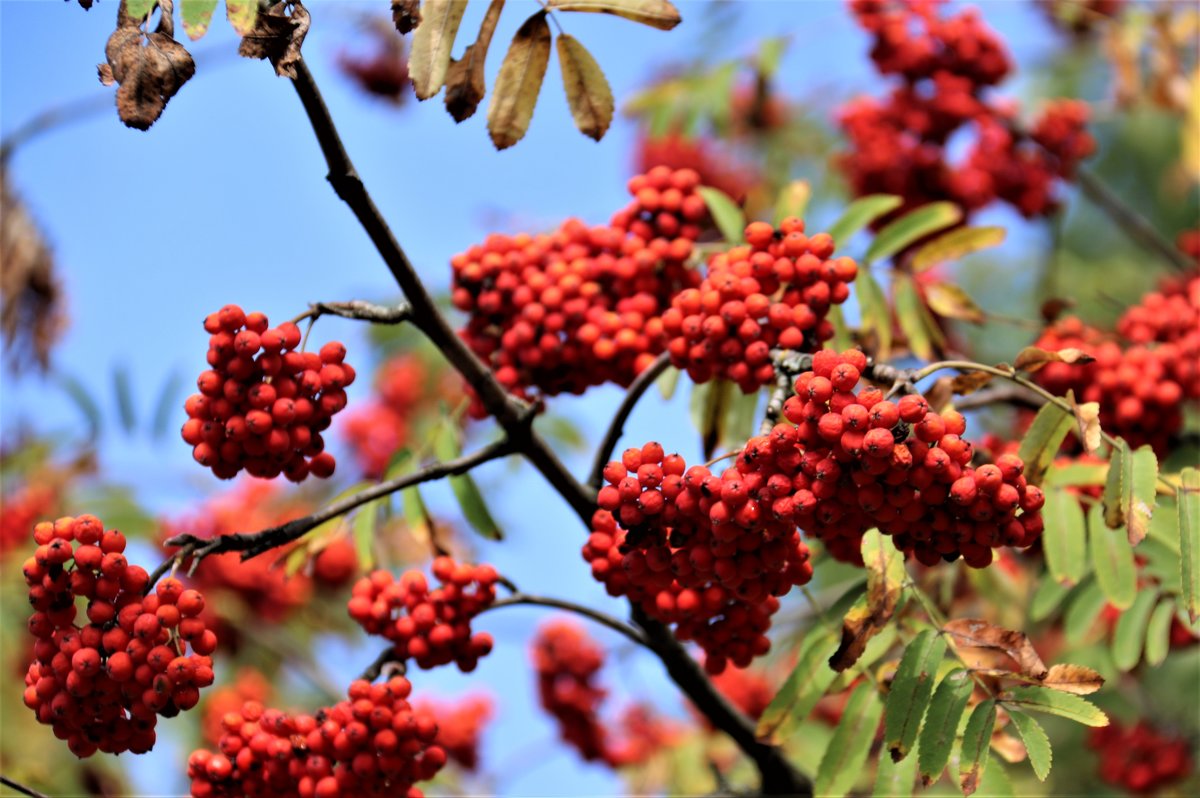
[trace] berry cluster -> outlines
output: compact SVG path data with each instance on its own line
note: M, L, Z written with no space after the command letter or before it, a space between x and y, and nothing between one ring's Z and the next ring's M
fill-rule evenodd
M541 706L558 722L561 739L576 749L586 761L605 761L608 748L606 730L597 715L607 692L593 682L604 663L604 651L575 622L556 620L540 625L533 644L532 657L537 678Z
M494 705L490 696L481 693L467 696L456 703L444 703L428 700L414 702L415 712L438 718L438 732L434 742L446 752L449 759L468 771L475 771L479 764L479 748L482 732L494 713Z
M897 213L937 200L954 201L968 214L998 199L1010 203L1028 217L1047 214L1055 208L1054 185L1057 178L1070 178L1078 161L1094 152L1095 142L1084 128L1088 115L1086 105L1072 101L1052 102L1033 126L1033 136L1026 137L1014 131L1012 107L984 97L985 91L1003 80L1011 70L1011 62L1002 42L981 20L973 8L943 18L938 12L937 3L906 0L850 0L851 9L861 27L873 37L871 57L881 74L898 76L900 83L886 99L857 98L841 108L840 123L850 140L850 149L838 160L857 194L888 193L902 196L906 203ZM947 151L948 141L973 124L976 135L965 157L952 163Z
M346 407L345 388L353 382L356 371L344 362L345 346L331 341L317 353L295 351L303 339L297 325L287 322L269 329L267 316L259 312L246 313L236 305L227 305L205 318L204 329L211 334L207 358L211 369L200 374L197 383L200 393L188 397L185 406L189 419L182 428L182 438L193 447L193 457L221 479L231 479L243 469L255 477L274 478L282 474L296 483L310 475L321 478L331 477L336 464L332 455L325 451L321 432L329 427L332 416Z
M28 539L29 529L35 525L38 518L46 517L53 510L56 498L54 491L44 484L30 482L19 489L4 495L0 501L0 559L6 557L9 553L23 549Z
M709 219L705 203L696 191L700 177L692 170L673 171L664 167L630 179L633 201L615 215L609 225L589 228L578 220L568 220L552 233L540 235L493 236L453 258L453 303L471 316L461 335L476 354L489 364L504 387L524 398L533 388L544 394L577 393L609 381L625 386L661 352L661 314L675 293L700 281L697 274L687 268L694 242ZM482 416L482 407L475 406L471 413Z
M433 743L439 729L433 717L413 710L407 700L412 685L402 677L394 677L383 685L357 680L349 686L348 699L312 714L289 715L254 701L246 702L239 711L227 713L223 720L224 733L215 752L204 749L193 752L187 761L192 798L337 798L344 796L421 798L423 793L413 784L433 778L446 762L446 751Z
M693 171L697 174L702 185L716 188L737 201L741 201L762 178L753 167L735 161L720 149L720 141L706 138L690 138L677 134L652 136L643 132L636 146L636 163L639 173L647 173L657 167L666 167L676 171L685 169Z
M1050 363L1034 375L1039 383L1060 396L1071 389L1079 401L1100 403L1100 424L1106 431L1123 438L1133 447L1149 443L1161 457L1166 454L1183 423L1183 400L1200 400L1200 275L1192 275L1183 281L1163 286L1165 290L1148 293L1138 305L1129 308L1117 322L1117 337L1070 317L1059 321L1047 329L1034 345L1044 349L1080 348L1095 358L1087 364Z
M479 658L489 654L494 642L487 632L471 633L471 620L495 601L495 585L499 577L493 566L461 564L445 556L434 559L431 571L442 585L430 591L426 575L418 570L406 571L397 581L387 571L377 570L362 578L355 584L348 605L349 615L370 634L380 635L394 643L396 655L402 660L413 659L420 668L427 669L453 662L464 672L473 671Z
M755 722L760 718L774 697L776 689L762 671L738 668L728 668L723 672L713 678L713 684L730 702Z
M635 766L645 763L661 751L669 750L678 744L683 735L683 728L658 714L648 704L629 704L620 716L615 739L608 744L605 759L611 767Z
M1108 726L1091 729L1088 738L1088 745L1099 753L1099 775L1105 782L1138 795L1151 794L1185 779L1191 774L1193 766L1190 743L1186 739L1175 737L1142 721L1131 727L1126 727L1113 719Z
M768 224L756 221L745 228L746 245L715 254L709 262L707 275L699 287L686 289L677 294L662 318L663 332L669 337L668 350L675 366L686 369L693 382L703 383L718 375L736 383L748 394L774 380L771 350L813 351L834 335L833 327L825 318L831 305L843 303L849 296L849 286L857 274L856 262L847 257L831 258L835 243L827 233L805 236L803 220L792 218L783 220L778 231Z
M210 691L202 706L201 727L201 736L206 743L216 746L225 732L223 724L224 717L231 712L237 713L246 702L266 702L273 693L271 682L259 671L253 668L248 667L238 670L232 683L222 685Z
M96 753L147 752L154 746L157 715L170 717L199 703L200 689L213 683L211 654L216 650L216 637L199 616L204 607L203 595L172 578L159 581L155 593L143 596L150 579L143 567L129 564L123 552L127 542L120 531L106 530L96 516L83 515L35 525L36 554L25 562L23 570L34 612L27 627L36 641L25 678L24 702L80 759ZM85 625L76 625L78 598L87 601Z

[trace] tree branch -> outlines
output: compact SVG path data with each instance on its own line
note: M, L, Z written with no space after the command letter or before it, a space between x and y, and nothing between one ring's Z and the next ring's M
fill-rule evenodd
M1171 242L1160 234L1147 220L1125 202L1106 185L1088 170L1079 167L1076 171L1076 179L1084 195L1100 208L1134 241L1147 250L1155 253L1178 271L1186 273L1194 269L1196 265Z
M293 324L308 318L315 320L324 315L334 315L344 318L368 321L373 323L393 325L411 320L412 310L408 303L401 303L393 307L376 304L361 300L329 303L323 302L310 303L310 309L292 320Z
M34 798L51 798L47 795L27 786L5 776L0 773L0 784L11 788L24 795Z
M397 671L403 676L406 671L406 667L404 662L397 654L394 646L388 646L365 668L358 678L368 681L374 681L390 665L394 666Z
M1008 384L978 391L953 400L955 409L961 411L977 409L995 404L1013 404L1036 409L1041 407L1044 403L1043 399L1035 393L1015 384Z
M515 448L509 440L505 439L487 445L472 453L451 461L432 463L414 473L383 482L327 506L310 515L254 533L235 533L207 539L190 534L182 534L167 540L165 545L183 547L182 551L167 560L154 574L160 575L171 562L181 562L189 555L193 556L193 566L206 556L233 551L241 551L243 561L291 542L323 523L367 503L420 483L465 473L482 463L515 453Z
M528 594L518 592L513 595L496 601L484 609L483 612L504 607L524 605L549 607L564 610L588 618L621 634L637 644L649 648L650 644L640 631L613 617L589 607L565 600Z
M670 366L670 355L664 351L653 364L635 378L629 387L608 428L595 456L587 484L594 490L598 490L603 482L603 469L610 459L623 432L625 424L639 400L660 375Z

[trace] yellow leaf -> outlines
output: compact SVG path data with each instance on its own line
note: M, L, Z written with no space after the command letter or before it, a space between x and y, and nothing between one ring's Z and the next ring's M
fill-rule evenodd
M949 283L941 282L934 282L924 286L926 298L928 305L934 312L943 317L962 320L977 324L984 322L984 314L968 294L959 287Z
M965 227L956 229L941 235L920 247L913 257L911 265L914 272L921 272L945 262L959 259L974 252L999 245L1006 239L1006 228L995 226L988 227Z
M498 150L506 149L519 141L527 131L550 58L551 34L544 10L529 17L517 31L502 64L494 86L488 114L488 129L493 142Z
M409 62L409 72L416 96L420 101L435 96L444 84L450 64L452 49L468 0L426 0L421 11L421 22L414 32Z
M1103 685L1105 681L1098 672L1084 666L1068 664L1052 665L1040 685L1045 687L1078 695L1086 695L1098 691Z
M582 12L611 14L662 30L670 30L680 23L682 17L674 5L666 0L550 0L545 4L548 9L569 12Z
M610 126L614 111L614 102L612 92L604 73L594 58L578 40L567 34L560 34L557 41L557 48L563 80L569 106L577 128L585 135L597 141L601 139Z

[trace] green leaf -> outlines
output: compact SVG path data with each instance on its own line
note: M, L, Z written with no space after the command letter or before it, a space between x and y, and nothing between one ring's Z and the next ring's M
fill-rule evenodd
M1147 588L1139 591L1131 607L1118 618L1112 642L1112 653L1114 664L1122 671L1129 671L1135 668L1141 657L1148 629L1148 621L1157 601L1158 595L1156 590Z
M1132 492L1132 468L1133 464L1132 453L1127 443L1122 439L1118 439L1119 445L1111 452L1109 470L1102 498L1104 509L1104 522L1112 529L1117 529L1125 523L1125 513L1127 505L1125 498L1126 491Z
M945 262L959 259L974 252L999 245L1006 239L1006 228L996 226L962 227L943 234L921 246L913 256L911 267L914 272L921 272Z
M821 760L814 783L814 793L823 796L837 797L847 795L860 776L876 734L882 709L875 687L869 683L863 683L852 693L840 722Z
M889 258L925 236L958 223L962 218L962 210L958 204L950 202L935 202L923 206L907 213L884 227L875 238L864 257L864 262L868 265L883 259Z
M1145 538L1149 531L1156 504L1156 486L1158 474L1158 462L1154 451L1147 445L1143 445L1132 453L1131 486L1128 497L1129 504L1125 507L1126 525L1130 545L1136 546Z
M777 71L785 51L791 43L791 36L774 36L766 39L760 44L756 59L759 74L767 78L773 76ZM803 215L798 213L797 216Z
M718 189L707 186L701 186L698 191L704 200L713 219L726 242L733 244L742 244L745 225L745 217L742 208L730 197Z
M1045 492L1043 546L1047 568L1054 581L1060 584L1070 586L1078 583L1086 573L1087 561L1086 549L1087 543L1085 514L1077 497L1061 488L1051 488Z
M918 748L919 769L924 782L931 783L937 780L947 765L961 719L971 695L974 683L967 670L959 668L946 675L939 684L929 707L921 733Z
M839 353L853 347L853 341L848 328L845 322L843 313L840 305L831 305L828 311L827 318L834 330L834 336L827 345Z
M487 123L489 134L496 149L503 150L517 143L527 132L550 59L552 37L545 11L539 11L528 18L516 32L502 63L494 84L489 106ZM418 34L429 22L423 21Z
M570 110L577 128L585 135L597 141L603 138L611 123L614 111L614 101L610 86L601 68L589 51L576 38L564 33L558 36L557 47L562 77Z
M963 288L952 283L941 281L935 281L924 284L925 303L929 310L941 317L965 321L980 325L986 318L984 313Z
M1042 484L1046 487L1079 486L1103 486L1107 480L1108 463L1085 463L1072 461L1066 464L1051 464L1047 470Z
M895 762L904 759L916 738L924 715L933 692L938 666L946 652L946 640L934 630L928 630L920 633L905 650L887 698L885 716L885 744Z
M157 4L157 0L126 0L125 4L126 10L130 17L137 19L147 16Z
M183 379L177 370L172 370L167 376L156 403L152 421L151 434L156 439L160 439L168 432L172 417L179 408L179 399L183 386Z
M663 399L668 401L673 397L682 373L681 370L673 366L668 366L656 381L656 383Z
M207 33L211 20L217 4L217 0L181 0L181 12L184 29L189 39L193 41L200 39Z
M1146 631L1144 659L1147 665L1154 667L1158 666L1165 660L1170 648L1170 632L1172 620L1176 611L1176 604L1174 598L1166 598L1157 605L1150 616Z
M1012 784L1007 776L1002 762L997 760L995 756L989 753L987 757L991 764L983 771L979 784L979 795L983 798L1016 798L1016 794Z
M1029 614L1032 621L1039 622L1049 617L1060 607L1070 591L1068 587L1053 578L1043 578L1038 581L1037 587L1030 603Z
M909 348L913 354L924 360L934 360L935 354L933 342L935 338L926 319L926 311L913 279L908 274L898 273L893 278L896 320L907 340Z
M255 28L258 11L258 0L226 0L226 15L228 20L238 36L245 37Z
M1050 741L1046 733L1039 723L1031 716L1019 711L1010 711L1010 718L1025 745L1029 761L1037 778L1041 781L1045 781L1051 767L1052 759L1052 751Z
M113 374L114 382L114 390L120 422L126 434L132 434L136 429L137 425L136 412L131 385L131 378L127 365L122 364L115 367Z
M356 513L352 526L354 542L358 561L361 567L368 569L375 563L374 544L378 521L380 501L376 500L361 506Z
M756 434L759 421L757 411L760 396L758 392L744 393L732 385L722 425L722 445L729 447L737 447Z
M1071 413L1055 404L1047 402L1038 412L1029 428L1022 439L1018 454L1025 464L1025 477L1030 484L1040 484L1047 469L1056 457L1062 442L1070 432L1074 424L1074 419Z
M447 477L447 480L468 523L479 535L492 540L501 540L503 536L473 478L468 474ZM458 430L448 423L442 423L433 440L435 457L444 462L458 458L461 454Z
M94 440L100 436L102 429L102 415L97 403L83 383L73 376L65 373L57 373L55 381L58 385L74 403L83 415L87 422L89 439Z
M836 637L828 628L821 627L810 632L797 653L797 663L758 721L756 734L759 738L777 744L789 738L792 732L809 714L838 674L828 666L827 659L836 645Z
M689 406L690 417L701 437L703 449L706 459L711 458L719 443L728 437L725 427L731 407L740 391L732 382L722 379L714 379L706 383L693 385Z
M900 798L915 795L917 763L921 750L919 745L915 745L909 756L899 763L893 762L890 757L880 756L878 760L875 786L872 794L873 798Z
M1193 468L1184 468L1180 474L1180 481L1177 493L1181 573L1185 606L1192 621L1195 622L1200 615L1200 470Z
M903 198L894 195L876 194L862 197L851 203L845 210L840 218L829 228L828 233L834 240L839 251L853 235L878 219L903 205Z
M793 180L781 189L775 203L773 218L774 227L778 227L784 219L791 217L803 218L812 193L811 186L807 180Z
M422 22L413 33L408 69L415 93L419 100L429 99L437 94L445 82L451 59L453 45L467 5L467 0L424 0L421 9ZM547 37L546 47L548 59L549 41Z
M977 705L970 715L964 734L961 748L960 767L960 784L964 795L970 795L975 792L988 761L988 752L996 718L996 701L989 699Z
M661 30L670 30L681 22L680 12L668 0L547 0L546 7L553 10L568 12L582 12L611 14Z
M425 546L432 542L434 534L434 525L432 517L424 501L419 485L415 485L401 491L401 506L406 528L416 541Z
M1089 514L1089 537L1091 554L1098 582L1109 602L1123 611L1132 605L1137 592L1136 579L1136 568L1132 549L1123 530L1110 530L1104 525L1103 511L1100 505L1094 503Z
M1074 694L1035 686L1018 686L1008 690L1000 697L1005 706L1015 705L1022 709L1060 716L1088 726L1097 727L1107 726L1109 722L1105 713L1085 699Z
M868 268L860 268L855 279L856 293L861 315L861 323L864 330L875 332L879 342L879 357L885 359L890 354L892 343L892 317L888 301L882 289Z
M1094 625L1097 618L1107 602L1105 595L1094 576L1089 576L1073 591L1064 615L1064 635L1069 644L1076 645L1083 641Z

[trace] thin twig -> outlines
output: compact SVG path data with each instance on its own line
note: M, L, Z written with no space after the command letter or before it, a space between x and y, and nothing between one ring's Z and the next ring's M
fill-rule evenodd
M344 318L368 321L373 323L393 325L409 321L412 315L411 306L407 303L401 303L395 306L384 306L362 300L353 300L345 302L322 302L310 303L309 310L292 319L292 324L308 318L316 319L323 315L333 315Z
M34 798L51 798L49 796L1 774L0 775L0 785L8 786L24 795Z
M513 595L493 602L484 611L519 605L540 606L559 609L571 612L599 623L621 634L641 646L650 647L649 643L644 635L635 628L611 616L589 607L565 600L522 593L518 592Z
M394 665L402 676L405 668L404 662L397 653L394 646L388 646L365 668L358 678L368 681L375 681L387 666Z
M625 424L639 400L660 375L670 366L670 355L664 352L631 383L597 450L587 484L594 489L599 489L603 481L603 469L610 459L623 432Z
M1100 208L1133 240L1145 249L1158 255L1175 269L1185 273L1194 269L1195 265L1188 257L1163 236L1142 216L1088 170L1080 168L1076 170L1076 179L1084 195Z
M327 506L310 515L254 533L235 533L207 539L188 534L181 534L166 541L166 545L189 548L195 562L211 555L239 550L245 560L292 542L323 523L346 513L362 505L420 483L466 473L480 464L512 454L516 451L511 441L504 439L487 445L472 453L450 461L432 463L414 473L382 482Z

